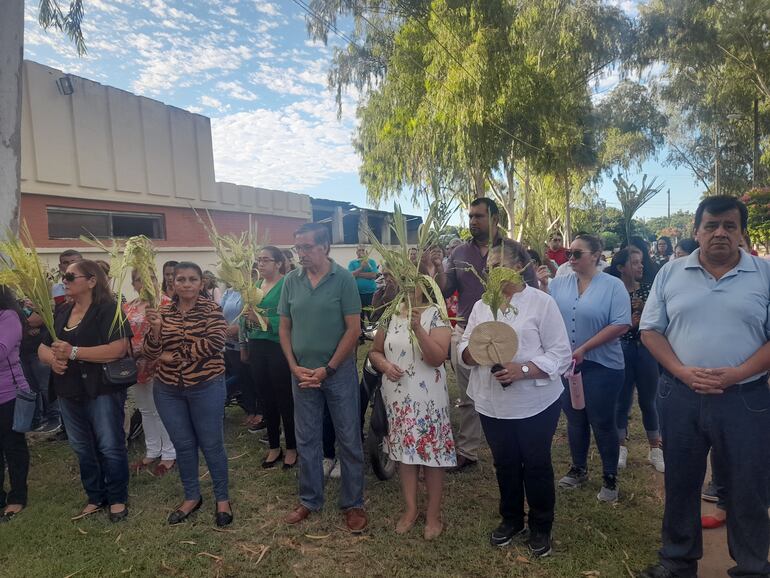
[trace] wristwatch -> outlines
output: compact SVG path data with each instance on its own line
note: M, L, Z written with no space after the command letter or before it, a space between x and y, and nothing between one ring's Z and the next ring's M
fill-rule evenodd
M521 370L524 375L525 376L529 375L530 369L527 364L523 364L521 367Z
M325 365L325 370L327 377L328 378L329 378L333 377L337 370L331 366L327 365L326 367Z

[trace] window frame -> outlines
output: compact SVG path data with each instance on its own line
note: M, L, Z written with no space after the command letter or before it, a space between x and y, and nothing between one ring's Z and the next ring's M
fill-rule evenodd
M109 231L107 236L96 236L97 239L113 238L124 239L128 238L127 236L113 237L114 228L113 217L144 218L152 219L158 222L160 236L149 238L154 241L167 240L166 233L165 213L159 213L138 212L130 211L119 211L70 207L50 206L46 206L47 228L48 240L78 240L79 236L75 237L65 236L53 236L51 233L51 223L50 216L52 212L59 215L69 213L73 216L80 214L90 214L103 216L107 216ZM86 234L85 230L82 234Z

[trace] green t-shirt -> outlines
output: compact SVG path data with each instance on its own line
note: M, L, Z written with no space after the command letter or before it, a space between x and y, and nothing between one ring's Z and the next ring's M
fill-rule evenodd
M260 339L273 341L279 343L279 325L280 317L278 313L278 307L285 280L283 276L264 296L260 306L265 312L265 317L269 322L268 331L262 331L259 325L246 320L244 315L241 319L241 330L244 332L247 339L254 340ZM261 286L262 280L256 286Z
M294 356L300 366L312 369L326 366L336 350L339 343L346 330L345 315L360 315L361 303L356 282L350 272L331 260L331 269L313 290L304 270L300 267L286 276L278 310L280 316L290 318L292 322L291 339Z

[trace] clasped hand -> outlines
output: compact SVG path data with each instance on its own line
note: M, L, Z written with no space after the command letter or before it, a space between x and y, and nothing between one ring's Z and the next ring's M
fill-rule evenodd
M737 369L732 367L712 368L703 368L686 366L680 369L677 377L690 388L697 393L709 395L722 394L726 388L736 384L741 378Z
M501 384L505 384L507 385L522 378L523 374L521 370L521 365L511 362L502 364L503 369L492 374Z
M299 366L296 366L292 371L298 382L298 386L301 388L320 388L323 382L327 377L325 367L310 369Z

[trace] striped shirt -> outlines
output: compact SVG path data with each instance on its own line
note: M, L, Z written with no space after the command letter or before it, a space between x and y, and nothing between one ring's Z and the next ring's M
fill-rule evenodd
M197 385L222 375L225 370L223 351L227 326L220 307L210 299L199 297L191 310L184 314L180 312L176 301L160 307L159 311L162 318L162 325L160 337L156 342L151 331L146 334L144 342L144 354L149 361L157 359L165 352L174 352L175 358L173 363L160 362L155 377L165 384L187 387Z

